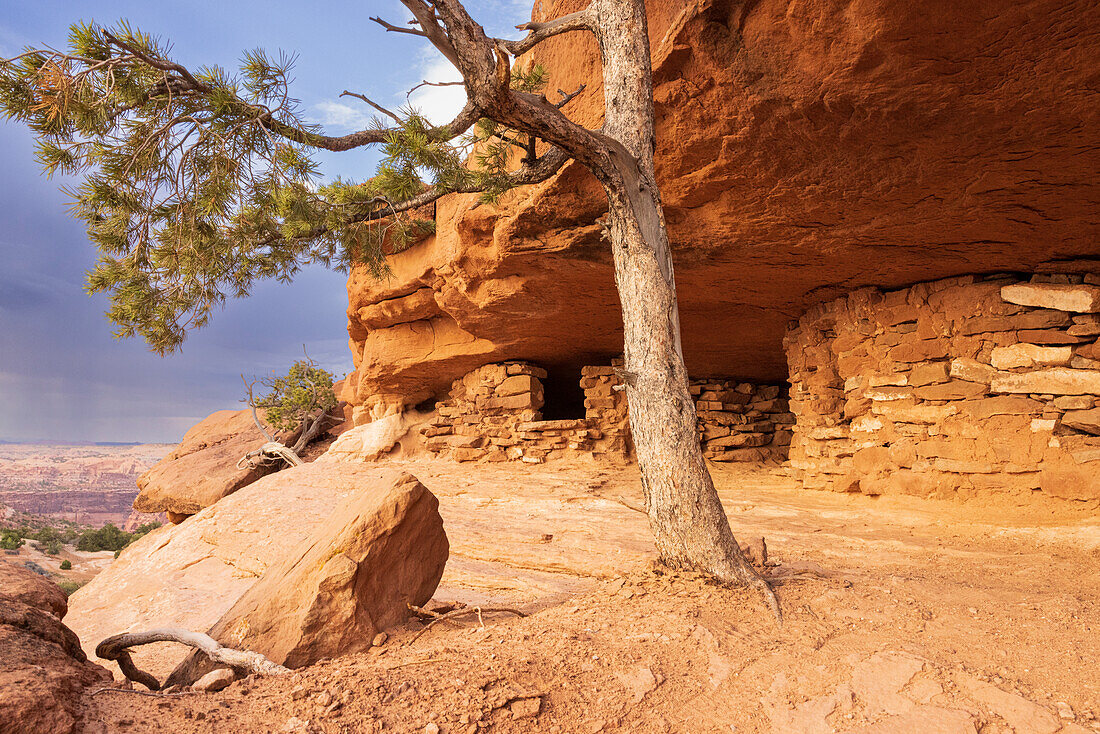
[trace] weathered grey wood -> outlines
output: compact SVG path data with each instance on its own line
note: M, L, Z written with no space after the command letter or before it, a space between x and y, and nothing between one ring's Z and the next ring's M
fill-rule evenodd
M177 628L162 628L143 632L118 634L105 639L96 646L96 655L103 659L116 661L127 679L140 683L151 690L160 690L161 684L154 676L136 667L129 654L129 648L157 642L177 642L199 650L215 663L231 668L243 674L276 675L291 672L287 668L272 661L261 654L249 651L241 651L224 647L208 635Z
M442 33L448 41L443 51L463 74L470 102L488 117L549 142L591 170L605 190L609 204L608 230L624 324L624 351L630 421L645 493L646 508L660 556L668 565L705 571L726 582L750 586L761 592L778 620L782 619L776 595L745 558L736 541L702 455L683 357L671 250L654 169L655 133L650 52L644 0L594 0L576 15L527 27L530 35L522 42L510 43L488 38L458 0L430 0L437 15L427 13L425 0L401 0L412 11L431 40ZM592 31L597 37L603 64L605 119L603 130L589 130L574 123L544 97L511 90L509 48L527 50L546 38L569 31Z

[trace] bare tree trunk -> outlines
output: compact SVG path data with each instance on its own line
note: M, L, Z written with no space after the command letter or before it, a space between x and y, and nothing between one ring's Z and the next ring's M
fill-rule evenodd
M774 593L746 560L736 542L702 455L682 352L676 292L669 241L654 171L655 132L651 64L644 0L593 0L586 9L555 20L525 25L530 35L521 42L491 41L458 0L402 0L423 28L433 28L428 36L462 71L470 101L487 116L557 146L591 171L604 187L609 203L609 230L625 331L625 378L631 423L652 530L661 559L673 566L702 570L728 582L754 587L765 596L778 621L782 619ZM557 33L588 29L597 36L603 63L605 119L602 131L587 130L572 122L544 97L510 90L510 63L504 50L520 53ZM437 15L446 30L446 39L435 40Z
M604 133L623 144L630 156L616 159L612 175L595 171L605 188L610 204L609 220L617 286L621 301L625 342L625 370L630 422L642 479L647 512L660 556L669 565L706 571L725 581L751 586L761 591L778 619L782 619L775 595L744 557L736 541L702 455L682 351L677 299L669 240L654 169L655 131L650 55L644 0L595 0L592 4L603 62L605 107Z

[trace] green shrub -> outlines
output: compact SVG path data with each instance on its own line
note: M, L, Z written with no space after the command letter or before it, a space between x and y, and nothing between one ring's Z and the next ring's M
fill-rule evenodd
M44 543L44 552L49 555L57 555L61 550L63 545L60 539L52 539Z
M18 530L7 529L0 532L0 549L14 551L25 543Z
M30 537L47 546L54 541L61 541L61 535L55 528L46 525L45 527L41 528L32 535L23 537Z
M265 409L265 420L278 429L287 432L295 430L318 409L327 412L336 406L337 401L333 388L333 375L315 365L308 359L295 362L286 376L278 376L262 380L261 384L271 390L255 401L255 407Z
M66 596L70 596L77 590L83 586L85 582L78 582L67 580L58 582L59 587L65 592Z
M61 562L60 567L61 570L72 570L72 565L71 561L66 559Z
M130 542L132 535L111 523L108 523L98 530L86 530L80 536L77 542L77 549L81 551L100 551L105 550L118 551Z

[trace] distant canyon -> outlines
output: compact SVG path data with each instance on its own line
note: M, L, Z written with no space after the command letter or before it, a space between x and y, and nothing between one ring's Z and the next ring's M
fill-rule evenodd
M10 520L23 513L97 527L110 522L122 527L146 522L153 517L133 512L132 503L137 493L136 478L172 450L172 445L148 444L116 446L44 444L1 444L0 449L0 521Z

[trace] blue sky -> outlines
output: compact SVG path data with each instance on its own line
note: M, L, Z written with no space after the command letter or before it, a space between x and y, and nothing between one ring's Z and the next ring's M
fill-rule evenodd
M32 137L14 122L0 122L0 440L31 440L176 442L189 426L214 410L240 405L240 373L260 375L285 368L301 354L303 343L318 362L338 375L352 369L345 322L346 296L344 275L318 268L305 271L291 285L263 284L246 300L229 301L210 326L189 336L181 352L162 358L149 352L141 340L113 340L104 297L88 297L83 290L84 272L96 258L79 222L70 218L61 179L46 180L34 162ZM305 116L338 134L360 129L370 115L357 100L338 97L345 88L397 107L405 101L405 91L422 80L443 81L455 78L455 71L419 37L385 32L367 19L374 14L398 24L410 17L397 0L310 3L222 1L148 2L53 0L0 0L0 57L10 57L28 45L63 47L69 23L79 19L109 24L123 17L140 29L172 41L174 58L188 66L215 64L234 70L243 50L258 47L299 53L292 93L302 101ZM517 35L510 27L530 18L530 0L470 0L466 7L496 35ZM376 158L368 151L318 155L326 177L362 179L372 174ZM444 119L462 104L462 89L425 87L412 98L429 116ZM269 318L280 318L279 330L271 329Z

